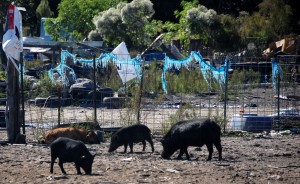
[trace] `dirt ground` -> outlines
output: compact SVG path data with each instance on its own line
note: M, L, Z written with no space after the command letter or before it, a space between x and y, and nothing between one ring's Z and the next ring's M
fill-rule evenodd
M122 154L123 147L118 148L115 152L111 153L107 152L110 140L100 144L87 145L90 151L96 154L91 175L77 175L74 164L68 163L64 164L67 175L62 174L57 163L54 166L54 174L50 174L50 150L48 146L43 144L38 144L33 138L31 133L27 129L26 136L27 144L5 144L4 141L7 140L7 134L5 130L0 130L0 183L79 183L89 183L93 184L100 183L286 183L299 183L300 179L300 134L282 136L278 135L264 135L254 134L249 136L239 137L222 137L223 155L223 160L219 162L215 147L212 161L206 161L208 154L207 150L205 146L201 148L190 147L191 160L176 160L177 153L169 160L162 159L160 155L162 147L159 141L160 137L154 137L155 148L155 152L151 153L150 145L147 144L146 151L142 153L142 146L139 144L134 145L134 154Z

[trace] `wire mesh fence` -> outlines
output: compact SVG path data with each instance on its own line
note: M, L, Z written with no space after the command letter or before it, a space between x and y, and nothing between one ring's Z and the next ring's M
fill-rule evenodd
M174 123L179 120L201 118L210 118L218 122L224 131L238 130L256 132L299 128L299 103L300 95L298 95L299 87L299 56L276 56L277 60L281 69L280 77L275 82L271 59L252 57L232 56L230 59L231 63L226 86L220 86L214 79L205 80L196 62L192 63L188 68L170 69L166 75L166 80L168 84L168 94L163 91L162 83L163 61L153 59L142 64L142 78L123 83L120 79L116 67L118 63L113 63L107 67L99 65L95 68L87 66L70 66L78 76L75 82L70 79L71 86L57 85L53 86L48 78L39 77L34 79L27 76L24 89L25 103L25 126L33 127L36 134L41 134L47 129L60 125L67 124L87 122L99 124L102 129L109 129L139 123L145 124L154 132L164 133ZM225 56L216 58L204 58L217 68L224 65Z

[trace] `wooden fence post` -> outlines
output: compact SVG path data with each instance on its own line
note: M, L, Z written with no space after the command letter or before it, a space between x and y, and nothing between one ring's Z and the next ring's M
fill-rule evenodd
M7 65L7 96L8 114L7 129L8 141L11 143L15 143L16 138L20 133L20 126L19 115L20 109L19 105L20 100L19 85L19 73L13 64L12 61L8 60ZM16 60L16 64L18 65L18 63Z

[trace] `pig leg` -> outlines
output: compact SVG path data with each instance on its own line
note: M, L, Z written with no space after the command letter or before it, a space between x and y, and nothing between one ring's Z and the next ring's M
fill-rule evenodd
M154 148L152 138L151 137L147 137L146 140L150 143L152 150L152 152L154 152Z
M186 147L185 152L187 160L190 160L190 157L187 149Z
M145 140L142 141L143 147L143 151L145 151L146 144Z
M63 167L63 163L59 158L59 163L58 164L61 169L62 173L65 174L66 174L66 172Z
M80 164L77 162L75 162L75 166L77 171L77 174L80 175L82 174L80 170Z
M124 153L128 152L127 151L127 149L128 143L124 143Z
M214 144L217 150L218 150L219 156L219 161L222 160L222 147L220 141L216 142Z
M51 164L50 169L50 173L53 174L53 168L56 158L57 157L51 157Z
M131 153L133 153L133 142L129 142L130 152Z
M213 149L213 144L211 143L207 143L206 146L207 148L209 153L207 161L210 161L212 157Z
M185 148L180 148L180 152L177 158L178 159L182 159L182 155L185 154L186 154L186 157L189 161L190 158L187 150L187 147L183 147Z

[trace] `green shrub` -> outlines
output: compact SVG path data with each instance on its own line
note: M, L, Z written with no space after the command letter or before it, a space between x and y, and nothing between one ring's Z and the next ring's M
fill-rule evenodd
M26 69L32 69L36 68L43 67L44 63L44 62L40 60L36 60L36 59L32 61L26 61L25 59L24 65Z
M0 81L6 81L6 75L4 70L0 70Z
M0 70L0 81L6 81L6 74L4 70ZM6 96L6 92L5 88L0 88L0 98L5 98Z
M40 80L38 86L37 84L37 88L31 91L27 91L26 97L31 98L39 97L43 97L45 98L58 93L58 92L61 88L62 87L61 84L53 82L50 78L47 72L44 73L40 75ZM24 84L25 88L28 84L29 86L29 82L25 80Z

